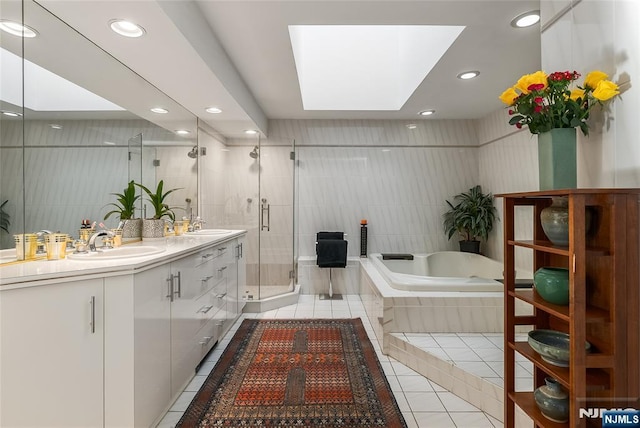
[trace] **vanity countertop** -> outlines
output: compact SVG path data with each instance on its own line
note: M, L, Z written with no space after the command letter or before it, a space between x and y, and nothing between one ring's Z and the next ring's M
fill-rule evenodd
M244 234L246 230L229 230L228 233L213 235L185 235L125 244L126 247L135 246L155 246L165 248L162 252L150 255L116 259L96 260L80 260L67 258L60 260L40 260L12 263L0 265L0 291L32 285L36 285L41 281L53 280L58 281L64 278L72 278L97 275L102 276L132 274L156 264L170 262L175 259L195 253L204 248L233 239Z

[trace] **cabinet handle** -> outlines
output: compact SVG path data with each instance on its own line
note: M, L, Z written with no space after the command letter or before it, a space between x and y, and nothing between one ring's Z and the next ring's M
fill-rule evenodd
M202 282L206 282L210 280L212 277L213 279L213 275L209 275L211 276L207 276L201 279Z
M228 248L226 247L222 247L217 249L219 250L217 251L222 252L224 251Z
M577 272L576 271L576 257L574 253L573 256L573 263L572 261L573 269L573 273Z
M93 335L95 332L95 296L91 296L89 303L90 307L90 324L89 322L90 327L90 331Z
M228 266L224 266L220 268L219 267L218 272L221 272L227 269Z
M178 281L177 291L174 291L174 294L177 295L178 298L181 298L181 272L179 272L175 275L175 279L176 277Z
M165 296L170 299L171 303L173 300L173 281L174 275L172 274L167 278L168 286L168 294Z
M207 254L202 255L202 259L206 259L211 257L215 254L211 253L207 253Z
M222 293L224 294L219 294L215 296L219 299L220 299L224 298L227 294L228 293Z
M239 251L240 255L239 258L243 258L243 243L240 243L239 245L240 249L240 253Z

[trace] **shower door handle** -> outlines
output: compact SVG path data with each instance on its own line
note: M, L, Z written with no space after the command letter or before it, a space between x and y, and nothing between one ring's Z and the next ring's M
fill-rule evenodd
M261 225L261 231L265 230L270 231L270 204L266 204L266 199L263 199L263 203L261 207L261 214L262 218ZM265 212L266 214L266 225L265 222Z

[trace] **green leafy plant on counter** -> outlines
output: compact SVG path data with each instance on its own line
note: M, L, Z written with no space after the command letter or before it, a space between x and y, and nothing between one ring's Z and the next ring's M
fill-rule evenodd
M182 189L178 188L169 190L163 193L163 187L164 185L163 180L160 180L155 191L152 191L145 186L139 183L133 183L143 189L145 193L146 193L155 213L152 219L160 219L166 216L172 221L176 220L173 210L182 208L178 207L171 207L167 204L165 202L166 197L173 192Z
M123 193L110 193L117 197L117 202L108 204L107 206L112 206L116 208L105 215L104 220L107 220L111 215L115 214L119 215L120 220L126 220L134 218L135 214L135 205L137 201L141 196L136 194L135 182L133 180L128 183L128 185L123 191Z

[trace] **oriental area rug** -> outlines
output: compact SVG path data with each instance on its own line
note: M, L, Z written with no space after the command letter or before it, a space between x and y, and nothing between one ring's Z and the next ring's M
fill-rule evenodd
M399 428L406 426L374 350L360 319L264 320L247 319L243 321L232 340L179 422L176 427L374 427Z

